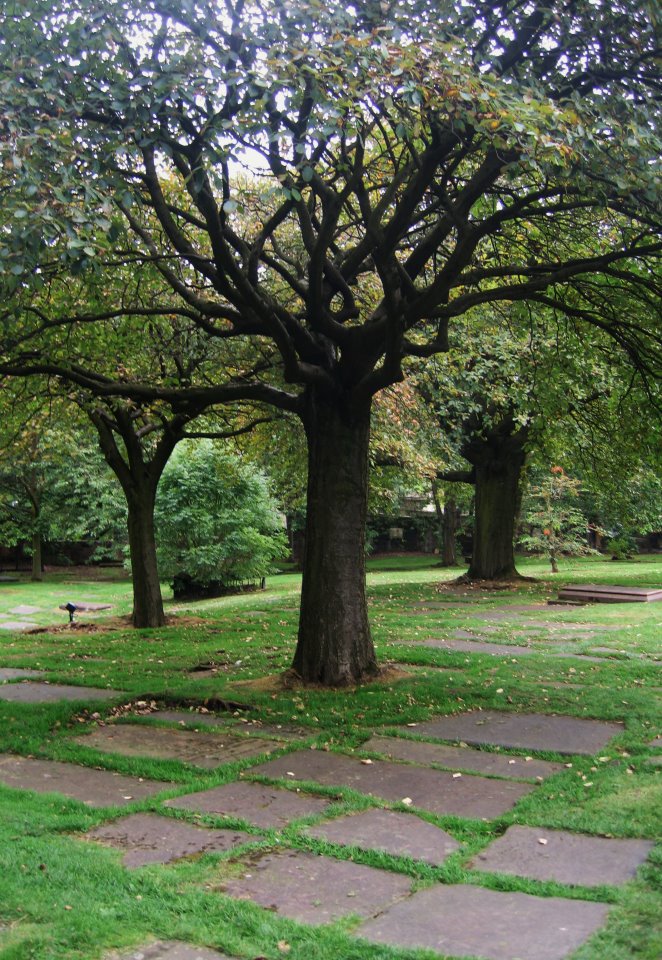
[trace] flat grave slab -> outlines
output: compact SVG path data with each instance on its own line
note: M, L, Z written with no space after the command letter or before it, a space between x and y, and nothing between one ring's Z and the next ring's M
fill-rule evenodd
M252 862L242 877L223 881L223 892L232 897L251 900L288 918L311 924L323 924L347 915L368 917L406 897L410 892L411 878L347 861L341 861L308 853L282 850L272 854L267 854Z
M430 638L429 640L413 642L407 645L447 650L449 652L480 653L504 657L516 657L544 651L540 651L527 646L519 646L476 640L449 639L439 638Z
M194 731L153 727L146 725L121 724L102 727L90 733L75 738L77 743L103 752L115 753L127 756L141 756L162 759L171 759L210 769L222 764L270 753L280 746L272 740L234 736L226 732L219 734L201 733Z
M20 616L29 616L36 613L40 612L42 608L28 605L19 605L14 607L9 610L9 613Z
M27 703L41 703L63 701L94 700L107 700L120 698L126 695L124 691L102 688L32 682L26 682L0 686L0 700Z
M460 747L389 737L375 736L361 746L361 750L379 753L393 759L420 764L437 764L448 767L453 770L465 770L513 779L526 779L543 778L565 769L562 764L553 762L472 749L468 747Z
M606 745L610 739L623 731L623 724L619 723L582 719L561 715L513 713L486 710L469 712L420 723L414 728L417 733L433 738L461 741L472 744L488 744L519 749L554 751L563 754L579 754L592 755Z
M348 787L363 793L393 802L405 801L424 810L441 814L490 819L501 815L535 787L529 784L482 778L478 776L456 777L450 772L378 760L372 762L348 756L320 751L300 750L252 768L251 773L270 777L313 781L323 785Z
M240 781L182 796L167 801L164 806L241 819L258 827L281 829L294 820L302 817L323 814L332 801L325 798L246 781Z
M154 795L173 786L171 782L161 782L126 776L110 771L97 770L71 763L21 757L0 753L0 783L15 789L28 790L40 793L56 792L81 801L89 806L125 806L130 802Z
M567 586L560 590L558 595L560 599L580 600L594 602L620 603L625 602L649 602L662 601L662 588L645 588L628 586L584 584L580 585Z
M537 827L533 828L515 825L508 828L506 833L473 858L468 865L472 869L586 886L619 885L631 879L654 845L652 841L595 837Z
M270 738L288 740L302 740L316 735L318 731L286 725L263 724L258 721L236 721L210 713L204 713L176 710L158 710L144 716L150 719L173 723L189 727L212 727L227 730L235 734L256 735Z
M0 684L10 680L28 678L35 678L42 677L45 675L43 671L39 671L27 668L0 668Z
M365 850L379 850L397 856L409 857L436 866L441 865L448 856L459 849L460 845L452 836L434 825L411 814L379 809L372 809L333 820L305 829L307 835L341 845L355 846Z
M649 740L648 746L655 748L662 748L662 735L657 737L650 741Z
M542 898L520 893L504 893L468 885L439 885L421 891L358 927L354 932L370 941L408 948L427 948L448 955L467 955L493 960L562 960L575 950L605 922L609 907L605 904L554 897Z
M22 621L10 620L3 620L0 624L0 629L8 631L21 632L33 629L38 625L34 622L20 620Z
M138 949L119 954L115 953L106 956L105 960L231 960L233 959L215 950L204 947L199 947L184 943L171 941L159 941Z
M172 818L149 813L136 813L96 828L85 835L85 839L100 841L125 851L122 864L128 868L135 868L154 863L168 863L188 856L210 852L225 852L256 838L242 831L209 828L194 826Z

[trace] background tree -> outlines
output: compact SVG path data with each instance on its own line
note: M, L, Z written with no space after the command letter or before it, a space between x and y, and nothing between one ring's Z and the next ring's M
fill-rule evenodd
M214 584L228 588L236 582L259 580L274 571L274 561L283 557L286 544L282 519L265 479L249 465L211 441L201 440L181 443L163 473L156 498L156 520L159 565L162 575L178 579L193 590Z
M576 291L572 311L578 322L599 323L630 348L634 362L652 365L660 336L626 315L596 311L587 278L617 274L621 284L646 284L658 250L653 161L657 160L655 30L643 8L560 2L534 7L477 2L440 9L426 2L394 2L385 11L335 4L225 4L80 0L75 9L61 0L32 0L3 22L1 93L4 145L12 160L9 220L13 229L2 247L11 275L26 278L36 261L54 262L53 242L40 227L48 219L69 260L87 261L151 260L194 321L211 336L244 340L257 351L270 342L292 392L274 384L268 401L301 416L308 444L307 528L299 635L293 666L305 680L334 684L357 681L377 670L364 599L364 551L370 418L373 395L404 376L403 360L445 351L452 321L484 303L539 301L564 311L569 287ZM172 400L180 395L172 385L145 387L117 382L108 390L127 397ZM123 217L132 242L115 249L112 209ZM257 173L251 182L241 167L249 162Z

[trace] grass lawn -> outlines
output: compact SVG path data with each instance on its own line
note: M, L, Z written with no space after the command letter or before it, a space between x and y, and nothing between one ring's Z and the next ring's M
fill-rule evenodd
M585 661L536 653L527 656L499 657L412 646L411 641L448 636L459 627L481 633L485 622L425 602L466 600L484 607L534 603L551 597L565 583L614 583L642 586L662 586L662 557L643 557L624 563L593 558L568 562L554 578L541 561L522 560L520 571L538 579L504 591L446 587L459 572L437 568L430 557L390 557L371 560L368 584L372 626L379 659L397 665L384 681L350 691L305 690L255 682L287 670L295 647L300 576L289 573L270 578L265 592L185 604L167 601L173 624L158 630L132 630L122 619L131 609L130 585L118 571L105 570L84 581L69 570L48 574L44 583L0 583L0 612L7 619L31 619L45 632L15 633L0 630L0 666L47 670L49 681L126 690L126 701L221 698L252 706L250 716L271 723L295 723L310 732L309 745L330 751L356 749L377 728L393 728L473 708L564 714L624 723L624 729L599 758L538 753L538 757L567 764L506 814L489 822L454 816L424 815L463 844L440 868L385 854L338 847L303 836L299 820L281 832L259 830L238 819L229 823L252 834L258 849L287 845L406 874L421 888L436 883L470 883L502 890L612 902L608 925L575 953L572 960L658 960L662 954L662 843L653 851L636 879L620 888L584 888L468 870L465 862L513 823L605 836L656 839L662 836L661 769L648 762L657 751L648 745L662 730L662 642L662 603L550 608L546 620L602 625L593 639L561 639L561 650L585 652L595 647L609 648ZM244 901L234 901L217 892L221 875L233 870L229 854L208 854L169 865L126 871L116 850L79 841L78 835L119 815L117 808L91 808L58 795L19 792L0 786L0 959L5 960L99 960L107 950L140 946L155 938L181 940L216 948L231 957L303 960L422 960L439 954L374 946L351 936L352 919L317 928L300 925ZM209 772L180 762L104 754L76 743L72 737L94 728L113 708L106 702L29 704L0 702L0 752L65 760L172 783L158 798L133 802L121 813L154 810L198 824L195 814L161 807L165 798L233 780L264 758L236 762ZM351 791L312 786L310 790L335 797L333 812L388 805ZM82 615L73 630L58 605L69 600L112 603L109 614ZM487 639L521 646L528 641L515 621L496 620ZM29 617L8 612L21 604L41 608ZM210 826L229 825L211 816L201 819ZM214 673L194 671L212 665Z

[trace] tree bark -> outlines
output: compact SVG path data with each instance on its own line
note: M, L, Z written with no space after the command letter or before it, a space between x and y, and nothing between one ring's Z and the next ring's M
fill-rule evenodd
M304 424L308 441L308 470L307 509L301 604L298 640L292 668L306 682L336 687L357 683L377 674L377 664L369 627L365 589L365 529L367 514L368 451L370 432L370 403L358 413L345 411L339 402L323 396L311 389L305 399Z
M157 563L154 523L154 506L156 487L152 482L143 486L135 485L130 492L125 491L128 508L128 534L132 576L133 596L133 623L135 627L142 628L163 626L166 622Z
M520 505L520 481L526 458L525 445L527 433L523 430L515 434L501 435L494 434L472 443L469 453L475 469L475 512L472 559L467 575L468 579L500 580L520 577L515 567L514 542L515 527Z
M32 534L32 557L31 580L35 582L41 582L43 578L42 536L39 530L35 529Z

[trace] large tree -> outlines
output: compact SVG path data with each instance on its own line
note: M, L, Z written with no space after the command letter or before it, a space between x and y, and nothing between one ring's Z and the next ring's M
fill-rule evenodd
M354 7L336 3L179 0L30 0L2 23L0 93L12 212L2 248L13 288L36 262L52 270L61 262L152 262L195 322L212 338L234 338L276 351L289 391L274 382L260 397L300 415L308 442L307 526L299 636L293 667L307 680L342 685L376 673L364 588L364 538L371 403L375 393L402 378L404 357L427 357L446 349L449 324L484 303L541 299L564 310L565 292L573 287L577 319L603 325L631 349L636 362L650 362L650 332L628 316L606 316L594 308L585 282L598 273L629 283L646 283L658 252L652 163L660 153L656 138L657 38L647 5L570 0L542 4L475 2L445 6L412 0ZM108 394L177 401L179 387L152 383L109 383ZM121 216L129 241L118 245L113 210Z

